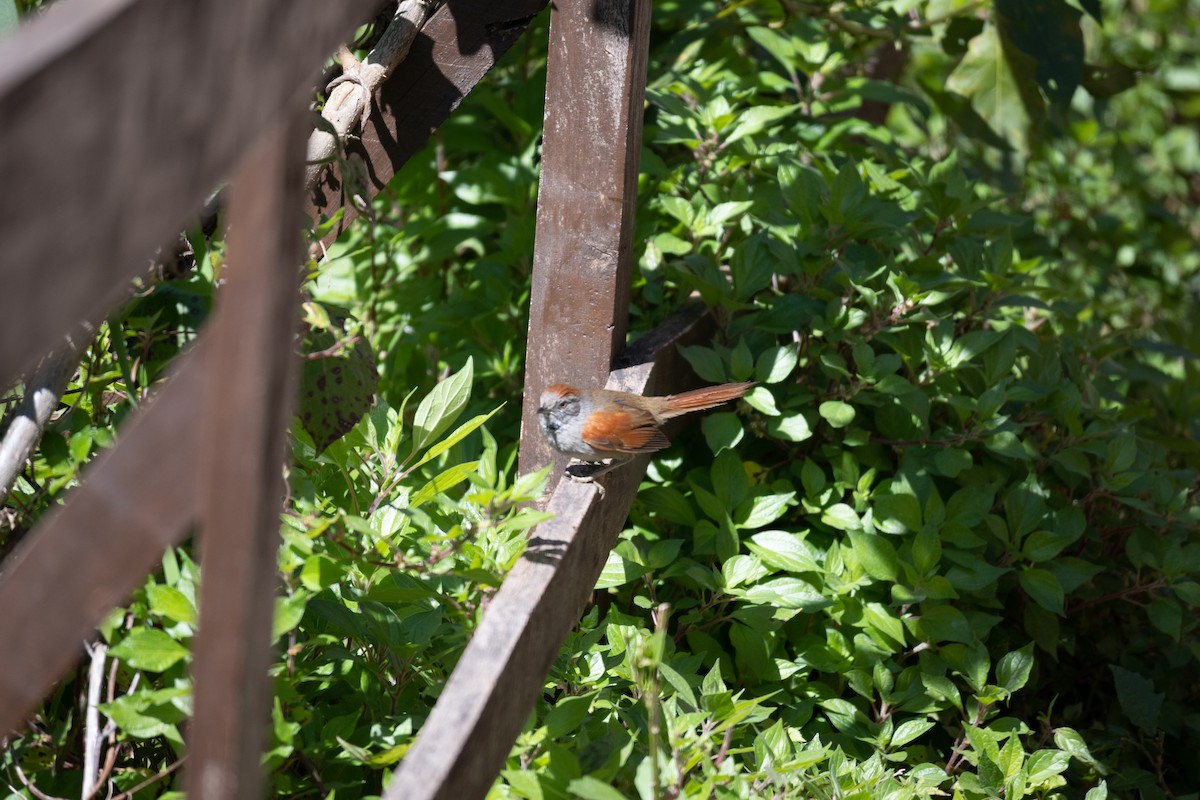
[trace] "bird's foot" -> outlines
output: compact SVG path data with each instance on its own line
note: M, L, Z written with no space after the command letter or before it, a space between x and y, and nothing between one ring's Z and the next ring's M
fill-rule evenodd
M566 467L565 472L566 476L574 482L594 484L602 500L605 495L605 488L599 483L595 482L595 479L607 473L623 462L612 463L596 462L573 462Z

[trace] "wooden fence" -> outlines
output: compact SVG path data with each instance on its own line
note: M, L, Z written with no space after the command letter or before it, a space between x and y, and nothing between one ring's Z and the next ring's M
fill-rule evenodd
M262 789L260 759L269 706L267 672L285 435L294 393L293 332L302 241L298 218L330 216L345 203L336 164L312 193L304 191L305 108L322 58L378 9L372 0L66 0L0 44L0 223L6 251L0 269L0 383L7 384L81 320L101 320L158 245L172 239L218 182L230 180L229 280L210 323L154 399L121 428L118 446L95 460L64 506L47 515L0 568L0 643L0 735L17 727L75 661L102 617L139 585L169 547L197 528L204 576L194 663L195 699L185 783L191 798L257 797ZM521 470L537 469L551 458L533 422L536 399L547 383L607 384L634 392L677 390L685 379L674 346L703 330L699 315L680 316L623 355L650 9L649 0L556 0L551 14L545 131L528 344ZM581 611L628 511L645 465L644 458L606 478L607 496L601 503L596 488L563 481L548 502L556 517L533 530L528 549L495 597L435 708L388 787L387 798L481 798L493 782L540 690L552 659ZM547 0L450 0L431 13L406 60L379 90L357 149L367 163L372 193L379 191L520 35ZM346 203L343 227L355 213Z

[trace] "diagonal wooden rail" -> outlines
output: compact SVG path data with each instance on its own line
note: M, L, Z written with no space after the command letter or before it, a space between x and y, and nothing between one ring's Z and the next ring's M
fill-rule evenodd
M602 500L595 486L561 480L546 507L555 517L535 527L526 551L495 596L412 749L407 754L387 790L384 800L467 800L485 797L544 686L545 676L572 626L577 622L626 518L649 459L643 455L604 478L606 493ZM711 329L709 318L693 308L680 314L643 339L627 356L631 365L611 372L606 388L637 393L671 393L688 384L692 372L677 352L678 345L699 343Z
M171 0L69 0L0 42L0 120L4 120L0 167L7 188L0 192L0 218L5 246L0 277L0 384L6 385L81 320L98 320L123 294L127 282L142 273L154 248L171 239L217 183L229 176L245 149L289 110L307 101L322 58L372 14L379 0Z
M100 456L87 470L83 484L70 492L68 505L46 516L0 566L0 607L10 610L0 617L0 640L12 645L0 663L0 733L16 727L81 653L81 644L110 609L121 602L158 563L164 549L181 541L200 517L198 453L201 439L190 398L200 397L209 368L205 363L210 351L202 336L194 351L182 357L156 398L122 427L117 448ZM428 21L410 55L376 98L370 129L390 131L387 147L366 148L372 175L389 176L418 149L524 29L500 4L466 0L454 6L479 25L469 56L459 51L459 23L446 9L439 9ZM443 74L454 91L414 95L423 75ZM333 216L340 197L327 191L308 206L315 224L319 215ZM124 266L111 258L96 268L106 270L113 287L119 286ZM26 44L20 62L50 63L54 60ZM126 125L127 131L161 135L148 121ZM84 157L60 142L59 159L69 162ZM85 37L78 17L54 23L70 25L75 39ZM81 180L79 192L100 196L108 190ZM19 273L17 287L37 279L38 269ZM180 198L175 225L185 220L190 204ZM0 76L13 66L0 45ZM57 42L68 34L42 32L42 41ZM59 55L80 70L94 69L84 63ZM210 171L214 183L220 178L215 166L193 165ZM138 181L122 184L128 192L142 191ZM419 113L402 113L422 97ZM0 218L0 231L7 235L12 222ZM125 207L118 203L104 212L119 215ZM525 11L545 4L536 0ZM43 236L53 233L42 224ZM4 260L0 272L12 264ZM24 339L33 348L37 340Z
M543 386L562 380L595 387L606 383L635 393L679 387L675 344L697 326L695 317L650 340L657 346L643 354L640 365L608 375L625 340L650 19L650 0L556 0L551 15L542 172L540 183L520 461L522 471L538 470L551 458L535 419L537 399ZM534 529L528 550L495 597L431 715L390 783L384 800L466 800L485 797L542 688L550 664L583 607L624 522L646 464L644 457L606 478L607 496L599 502L595 487L560 481L547 507L556 517Z

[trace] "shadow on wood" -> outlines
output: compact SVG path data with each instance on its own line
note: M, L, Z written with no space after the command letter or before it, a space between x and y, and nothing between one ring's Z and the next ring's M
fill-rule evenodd
M385 800L467 800L485 797L543 688L550 665L572 626L576 623L624 523L649 458L643 455L600 479L607 489L602 501L595 486L561 480L546 507L555 517L532 530L529 546L492 601L431 714L389 785ZM694 378L676 347L705 340L710 331L707 316L692 308L665 324L636 357L638 364L611 373L607 388L643 394L667 394L689 387Z

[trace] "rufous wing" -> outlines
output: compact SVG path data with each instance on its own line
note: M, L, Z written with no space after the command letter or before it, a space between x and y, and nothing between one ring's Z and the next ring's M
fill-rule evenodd
M615 410L596 412L589 416L583 428L582 437L585 443L596 449L631 454L653 452L667 448L670 443L665 434L655 426L655 421L650 413L641 409L629 407L622 407Z

